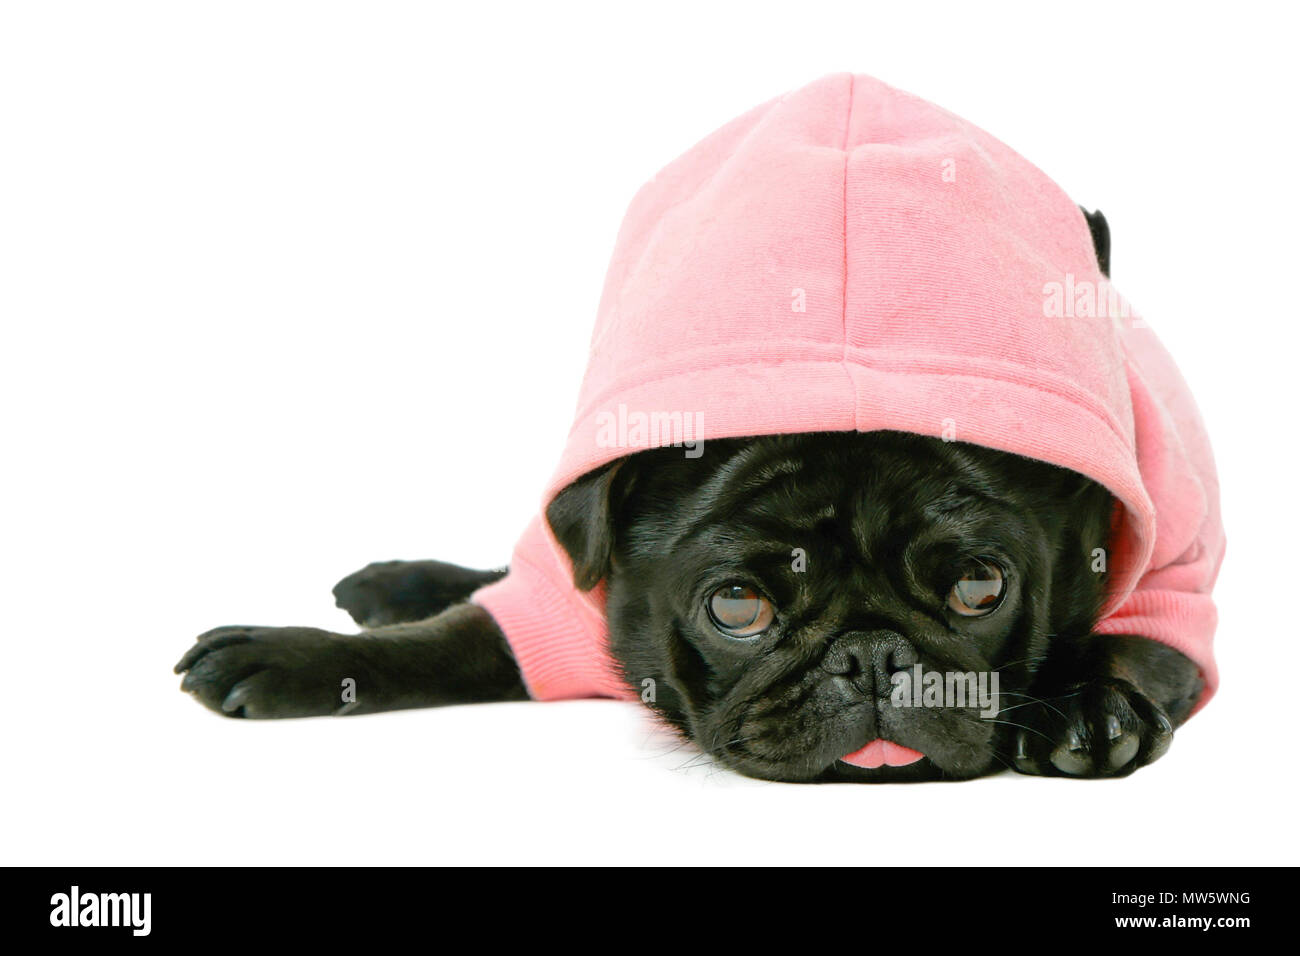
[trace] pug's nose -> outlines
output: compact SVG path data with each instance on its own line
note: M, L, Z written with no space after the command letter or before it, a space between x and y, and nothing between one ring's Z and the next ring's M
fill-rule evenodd
M913 646L898 633L890 631L847 634L834 642L824 656L821 667L828 673L852 680L866 693L874 692L875 696L888 696L892 689L891 677L895 673L910 668L919 662L919 655Z

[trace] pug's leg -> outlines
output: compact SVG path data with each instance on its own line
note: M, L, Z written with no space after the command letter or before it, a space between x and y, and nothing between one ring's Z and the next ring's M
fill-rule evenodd
M347 611L358 624L365 628L423 620L467 599L474 591L503 577L506 570L480 571L438 561L394 561L373 563L341 580L333 589L337 606Z
M1123 776L1158 759L1170 748L1174 728L1186 720L1201 692L1203 683L1196 665L1180 652L1147 638L1127 635L1094 635L1082 648L1072 649L1046 664L1033 688L1034 702L1017 709L1015 721L1026 726L1017 732L1011 759L1021 773L1081 777Z
M309 628L223 627L203 634L174 668L185 676L181 686L212 711L231 717L278 718L372 713L381 711L469 703L528 699L517 665L498 626L486 610L473 604L460 604L424 621L375 628L355 635L342 635Z

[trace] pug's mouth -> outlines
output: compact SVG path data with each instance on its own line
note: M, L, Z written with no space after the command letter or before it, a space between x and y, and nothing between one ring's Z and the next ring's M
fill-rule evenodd
M870 741L862 747L839 758L840 762L863 769L875 770L883 766L900 767L907 766L924 759L924 754L891 741L878 738Z
M808 761L775 758L746 746L726 748L723 762L742 773L759 778L786 782L867 783L896 782L921 782L962 779L980 775L986 768L987 760L977 758L968 747L958 745L950 746L941 740L920 743L926 750L921 751L878 735L880 731L867 731L876 734L852 751L813 765ZM839 743L846 748L862 741L864 735ZM914 739L914 735L908 733L903 739Z
M927 754L890 740L877 737L855 750L840 757L824 770L820 780L827 782L879 783L884 782L923 782L945 777L945 771Z
M953 739L908 733L896 734L885 728L877 728L872 737L856 749L837 758L823 771L822 780L856 782L913 782L967 779L987 773L996 756L990 741ZM847 745L859 742L862 738L848 740ZM899 742L897 738L906 739L911 746Z

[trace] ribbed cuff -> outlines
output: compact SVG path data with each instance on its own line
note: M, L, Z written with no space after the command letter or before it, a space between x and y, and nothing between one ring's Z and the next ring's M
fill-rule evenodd
M603 604L578 593L571 583L558 584L539 564L562 564L539 517L528 528L516 548L507 577L476 592L469 600L487 610L502 630L520 668L527 691L536 701L597 697L630 698L634 696L619 678L618 669L608 651ZM552 569L566 576L570 571L561 565Z
M1213 638L1217 623L1217 610L1211 597L1204 593L1154 589L1150 590L1139 589L1133 592L1117 611L1099 622L1095 631L1104 634L1130 634L1149 638L1178 650L1199 666L1206 688L1192 713L1202 708L1218 689L1219 677L1213 654Z

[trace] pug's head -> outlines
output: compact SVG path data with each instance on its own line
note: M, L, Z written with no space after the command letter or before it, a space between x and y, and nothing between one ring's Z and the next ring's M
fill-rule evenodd
M627 682L654 710L721 763L752 776L788 781L968 778L1009 765L1017 704L1025 703L1054 636L1087 633L1096 621L1105 585L1093 556L1106 544L1113 499L1099 485L1073 472L991 449L896 432L806 434L706 442L698 458L670 448L637 453L587 475L562 491L547 509L548 522L573 563L576 586L587 590L605 580L611 649Z

